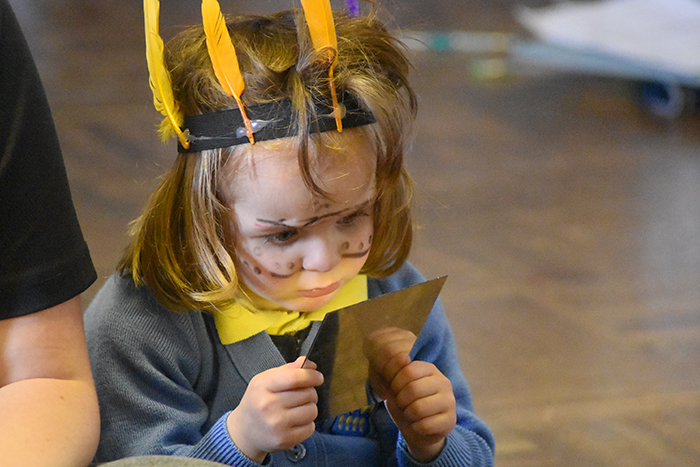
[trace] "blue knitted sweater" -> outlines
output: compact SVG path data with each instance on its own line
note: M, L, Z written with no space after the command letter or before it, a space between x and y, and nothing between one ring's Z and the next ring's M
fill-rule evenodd
M221 345L212 316L196 311L178 314L163 308L145 288L136 288L131 280L114 275L106 283L85 312L85 322L89 351L101 408L102 434L95 462L106 462L125 457L161 454L201 458L239 467L255 467L260 465L243 456L228 435L225 419L240 401L251 378L258 373L286 363L270 337L264 332L243 341L228 345ZM350 436L319 430L295 449L271 454L265 462L272 466L323 466L412 467L417 466L448 467L492 466L494 443L490 429L473 413L470 393L461 369L453 336L439 300L431 311L414 347L414 358L434 363L452 382L457 402L457 427L449 434L443 452L431 464L421 464L412 459L403 440L385 408L380 403L369 418L371 428L366 436ZM368 280L368 289L370 298L422 282L422 276L408 263L388 278Z

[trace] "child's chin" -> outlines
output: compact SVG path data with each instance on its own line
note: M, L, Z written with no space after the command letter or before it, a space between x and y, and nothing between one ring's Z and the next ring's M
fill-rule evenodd
M334 293L327 296L310 298L306 297L300 297L282 306L291 311L306 312L312 312L326 305L337 295Z

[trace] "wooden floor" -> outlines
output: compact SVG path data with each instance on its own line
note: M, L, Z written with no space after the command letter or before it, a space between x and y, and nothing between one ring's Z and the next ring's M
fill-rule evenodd
M451 52L416 52L413 79L421 100L417 134L408 162L418 185L421 228L412 260L429 276L450 274L443 296L459 342L463 366L472 386L477 412L490 424L497 437L498 467L560 466L575 467L692 467L700 465L700 114L690 114L673 121L660 121L636 108L629 83L619 80L544 72L507 63L509 72L498 80L479 80L473 69L476 59L505 57ZM162 145L153 132L158 119L147 87L140 0L14 0L45 82L65 154L79 216L101 279L85 296L88 302L113 267L124 245L126 228L174 156L174 143ZM522 32L512 19L513 0L383 1L398 26L406 29ZM167 37L176 25L199 21L198 0L162 0L162 33ZM270 12L293 4L293 0L221 1L225 11Z

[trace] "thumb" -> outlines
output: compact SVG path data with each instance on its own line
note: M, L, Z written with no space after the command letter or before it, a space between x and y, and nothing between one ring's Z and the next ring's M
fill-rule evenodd
M295 361L288 364L291 368L306 369L310 369L314 370L318 367L313 361L309 360L307 356L299 356Z

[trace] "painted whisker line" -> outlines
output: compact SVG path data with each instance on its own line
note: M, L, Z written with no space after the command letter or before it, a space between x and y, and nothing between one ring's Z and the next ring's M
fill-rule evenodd
M270 272L270 276L274 278L283 279L291 278L295 273L290 274L286 275Z
M361 258L369 254L370 248L369 248L365 250L366 251L355 253L348 253L342 254L343 259L344 258Z

